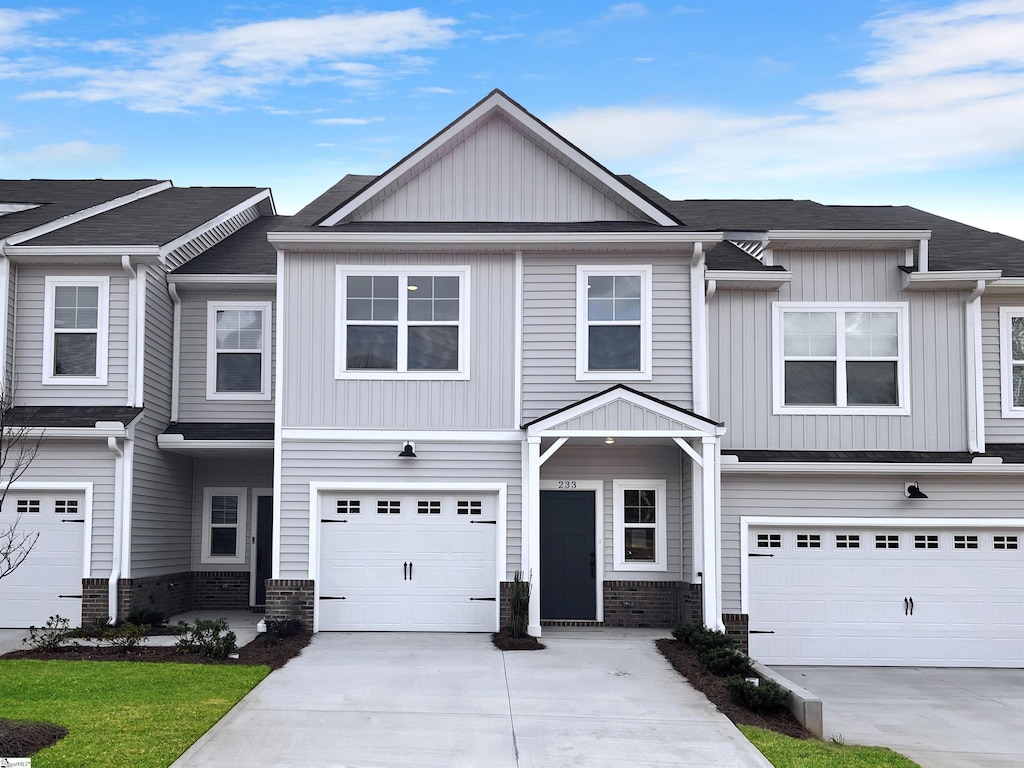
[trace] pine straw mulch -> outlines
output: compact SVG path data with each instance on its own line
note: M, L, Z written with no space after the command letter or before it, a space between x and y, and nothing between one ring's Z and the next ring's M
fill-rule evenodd
M509 628L504 628L501 630L491 635L492 642L499 650L506 651L531 651L544 649L546 646L536 638L528 634L518 638L513 637Z
M773 715L763 715L754 713L734 703L725 687L726 678L714 675L703 669L698 663L696 650L681 641L670 639L660 639L655 642L658 649L672 665L694 688L702 693L724 714L734 723L755 726L767 729L789 736L802 739L810 738L810 734L802 727L789 710L783 710Z
M311 634L304 633L292 637L280 639L275 645L267 646L258 638L238 650L239 659L212 659L196 653L180 653L172 646L148 647L144 645L130 651L121 648L80 644L63 647L55 651L21 650L3 654L2 659L62 660L69 661L120 661L162 663L183 663L229 665L267 665L272 670L278 669L302 652L311 640ZM68 734L68 730L56 724L5 720L0 717L0 757L28 757L45 748L51 746Z

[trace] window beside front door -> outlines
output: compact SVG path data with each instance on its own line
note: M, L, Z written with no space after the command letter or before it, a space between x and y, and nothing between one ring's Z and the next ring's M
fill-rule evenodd
M46 277L45 282L45 317L42 383L52 385L105 385L107 381L107 362L109 277Z
M616 570L667 570L666 551L666 517L665 506L666 484L664 480L614 480L613 485L614 552Z
M247 493L245 488L207 488L204 492L202 547L201 561L205 564L224 563L244 563L246 558L243 545L246 525L247 501Z

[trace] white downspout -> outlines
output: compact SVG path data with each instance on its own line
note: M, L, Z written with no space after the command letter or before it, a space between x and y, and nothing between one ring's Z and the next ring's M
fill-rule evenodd
M123 511L122 507L124 492L123 486L124 466L124 453L118 445L116 437L108 437L107 446L115 458L113 544L111 571L108 581L108 624L112 625L116 622L118 613L118 588L122 551L122 538L120 534L122 525Z
M966 344L968 352L966 362L968 448L971 453L984 453L986 449L982 359L981 299L986 287L985 280L978 280L974 289L966 300L965 315Z
M144 406L145 392L144 386L145 376L145 361L147 296L147 277L149 268L144 264L140 264L136 284L137 297L136 308L137 313L135 325L136 329L136 359L135 400L133 406L138 407Z
M927 272L929 269L929 253L928 251L929 243L928 239L922 238L919 242L919 248L918 271L923 272Z
M180 385L180 364L181 300L174 283L168 283L168 289L173 307L172 369L170 423L177 423L179 411Z
M4 351L0 357L0 401L10 398L12 388L8 384L8 361L13 352L8 346L8 327L10 299L10 261L4 254L3 245L0 241L0 347Z
M127 398L126 405L135 406L137 375L136 365L138 352L137 345L137 329L136 325L137 301L136 289L137 273L131 265L131 256L126 254L121 256L121 266L128 278L128 298L129 302L128 317L128 365Z
M707 321L707 310L704 279L705 259L702 242L694 242L690 268L691 333L692 344L691 367L693 375L693 410L698 414L707 416L709 412L709 371Z

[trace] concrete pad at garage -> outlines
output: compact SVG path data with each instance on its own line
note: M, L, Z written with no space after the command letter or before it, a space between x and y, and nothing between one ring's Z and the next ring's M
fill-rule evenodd
M0 629L0 655L13 651L28 648L22 642L24 638L28 637L28 633L27 629Z
M628 765L638 768L687 765L768 768L769 764L728 720L694 690L659 655L651 640L664 633L630 630L550 630L543 639L549 648L540 652L498 652L485 634L320 633L300 656L269 676L174 764L175 768L237 765L368 766L486 766L490 768L579 765L595 768Z
M847 743L888 746L918 762L924 768L1007 768L1024 764L1024 669L1003 669L821 667L773 666L777 671L822 698L825 739L840 734Z

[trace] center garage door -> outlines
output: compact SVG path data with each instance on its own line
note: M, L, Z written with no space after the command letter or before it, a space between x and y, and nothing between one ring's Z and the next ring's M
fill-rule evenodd
M341 493L321 497L319 600L319 630L333 631L427 631L492 632L497 629L496 518L495 497L482 495Z
M20 567L0 581L0 627L17 628L43 625L50 616L58 615L68 619L74 628L81 624L83 559L85 532L85 511L82 494L24 491L12 489L8 494L0 514L0 530L5 530L17 519L17 533L39 533L36 545Z
M762 663L812 665L1017 667L1024 665L1024 534L1020 529L968 528L750 528L748 557L750 653Z

